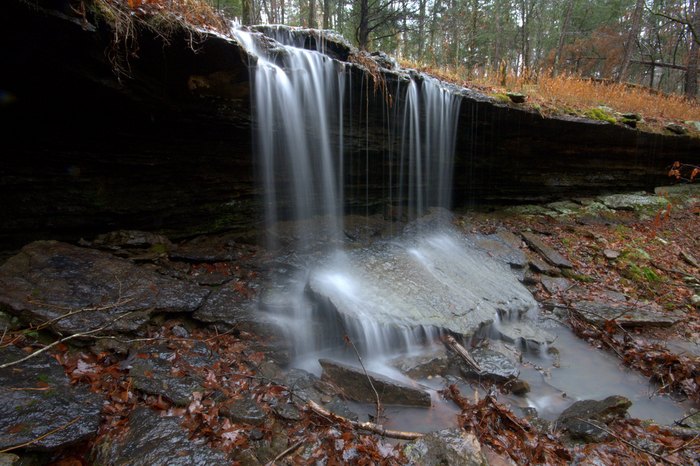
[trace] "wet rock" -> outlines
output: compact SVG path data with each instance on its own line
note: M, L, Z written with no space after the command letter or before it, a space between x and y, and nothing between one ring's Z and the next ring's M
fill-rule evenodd
M318 403L324 404L324 397L328 401L327 397L331 397L337 395L337 390L327 382L321 380L313 374L298 368L291 368L279 382L288 388L290 392L294 395L292 399L296 402L300 400L312 400Z
M586 321L600 326L609 320L614 320L620 325L626 328L641 327L669 327L683 320L684 316L679 312L668 312L662 311L659 307L652 304L644 305L643 304L633 305L625 303L620 303L614 304L590 301L583 301L576 304L575 311Z
M362 369L326 359L320 359L319 362L323 369L322 379L329 381L340 387L344 394L354 400L369 403L376 402L376 395L367 379L371 379L373 387L380 395L380 399L383 404L393 404L409 406L431 406L430 394L422 390L399 382L369 371L365 374Z
M644 193L638 194L617 194L602 196L598 198L606 207L616 210L637 210L645 208L654 208L659 209L664 208L668 205L669 201L662 196L648 195Z
M391 362L392 365L408 376L414 379L423 379L429 376L440 375L446 375L449 364L449 360L447 352L444 347L439 347L428 352L415 356L398 358Z
M239 256L235 241L231 235L207 235L198 237L180 244L170 253L170 259L198 263L203 263L228 262L237 260Z
M274 407L273 410L277 415L283 419L290 421L297 421L301 420L301 414L298 408L296 408L293 404L289 403L281 403Z
M519 396L523 396L530 392L530 386L527 381L518 379L509 384L507 388L515 395Z
M172 244L168 238L163 235L149 232L134 230L119 230L96 236L92 243L95 246L115 249L118 248L147 248L157 246L161 246L161 248L154 248L164 251L172 248Z
M546 291L547 291L551 294L556 294L568 290L572 285L571 281L565 278L561 277L557 277L541 276L541 282Z
M255 401L247 398L237 399L219 405L221 414L227 417L235 423L248 424L258 426L262 425L266 419L266 414Z
M547 208L548 208L562 215L570 215L575 213L581 210L581 205L571 201L559 201L547 204Z
M472 247L469 241L445 224L437 230L424 230L415 224L416 234L408 234L395 241L376 243L368 248L350 251L346 260L340 261L332 257L311 272L307 286L307 295L322 312L322 316L332 316L332 322L345 319L346 328L357 328L370 319L386 330L386 336L417 327L446 329L458 334L470 336L492 321L494 315L501 309L516 312L525 311L537 305L532 296L517 279L508 266L496 261L483 252ZM428 218L425 224L435 227ZM394 341L383 341L389 347ZM342 342L343 333L336 338Z
M356 413L349 409L348 405L343 400L338 397L333 397L329 402L324 404L324 407L333 413L342 417L352 420L358 420L358 416Z
M522 269L528 265L528 260L525 254L519 249L514 247L499 234L491 235L475 235L472 239L477 247L484 251L490 256L498 260L508 264L515 268Z
M562 274L560 269L549 264L540 257L533 254L534 255L529 256L529 264L532 270L550 276L557 276Z
M45 354L40 354L20 364L0 369L0 450L35 440L52 431L56 431L24 448L31 450L50 450L67 446L87 440L95 435L99 426L103 400L101 396L92 393L82 385L73 386L56 360ZM0 348L0 365L23 358L27 354L12 346Z
M137 466L187 466L191 465L206 466L216 464L227 464L231 462L225 454L210 447L202 440L196 439L190 439L190 432L181 426L182 418L174 416L161 417L158 413L147 408L138 408L129 415L128 429L123 437L106 437L92 449L93 464L109 466L114 466L127 464Z
M477 372L474 368L467 364L460 361L460 370L465 377L470 378L485 378L493 380L497 382L504 382L518 377L519 373L518 369L508 357L496 351L486 348L475 348L470 351L470 354L480 367L481 371Z
M555 266L561 268L573 268L573 264L570 262L554 249L544 243L536 234L529 232L521 232L522 235L525 241L531 248L537 252L550 263Z
M607 433L603 431L600 427L615 420L624 418L627 414L627 410L633 404L630 400L621 396L610 396L601 401L591 400L578 401L562 412L556 422L557 427L567 430L572 437L591 442L603 441L608 437Z
M496 326L494 326L493 331L500 336L501 339L509 343L517 343L532 349L537 348L545 343L552 343L557 337L524 321L518 320L503 320Z
M426 466L458 465L469 466L485 466L489 464L482 453L481 446L476 436L461 429L445 429L425 436L404 446L403 451L410 464L420 464Z
M202 367L213 364L219 357L211 352L202 342L196 342L190 351L176 351L163 345L148 346L139 350L129 358L130 364L129 374L132 378L134 387L146 393L154 395L160 395L181 406L187 405L192 400L192 393L203 391L203 379L181 368L178 372L173 372L175 361L184 360L184 366Z
M136 331L155 312L192 312L198 308L209 292L194 285L171 279L143 269L124 259L118 258L108 253L74 246L56 241L38 241L25 246L20 253L7 260L0 268L0 305L5 306L8 312L36 322L49 321L69 312L90 309L53 322L50 328L62 334L71 334L106 326L104 333L111 331Z
M243 330L251 330L255 327L254 308L254 304L251 299L243 295L233 287L225 285L211 292L200 308L195 311L192 316L195 319L203 322L239 328Z

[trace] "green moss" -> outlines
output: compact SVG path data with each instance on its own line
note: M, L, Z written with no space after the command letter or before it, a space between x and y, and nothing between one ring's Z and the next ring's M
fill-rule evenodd
M647 266L640 266L630 262L627 266L623 274L631 280L638 282L646 282L653 283L661 281L661 278L654 270Z
M567 278L583 283L591 283L596 281L596 279L590 276L582 274L576 273L569 269L562 270L562 275Z
M493 93L491 97L495 100L502 103L510 103L511 99L504 93Z
M599 108L594 108L590 109L585 112L585 116L589 118L594 120L605 121L612 124L616 124L617 122L616 118L604 109L597 107Z

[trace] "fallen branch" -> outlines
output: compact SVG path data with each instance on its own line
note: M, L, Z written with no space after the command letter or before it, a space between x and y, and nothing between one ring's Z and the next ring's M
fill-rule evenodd
M594 423L582 418L575 418L578 420L598 429L599 429L608 434L617 440L629 446L634 449L651 456L656 459L669 464L679 466L679 464L667 459L663 456L647 450L638 446L633 443L628 441L616 434L612 431L606 428L601 425Z
M0 454L17 449L26 447L31 445L70 426L79 420L83 416L78 416L73 419L67 423L44 434L38 437L27 442L0 450Z
M479 373L483 372L478 364L471 356L465 348L455 340L455 338L449 335L444 338L445 343L465 361L465 362Z
M371 422L364 422L354 421L330 412L316 403L312 400L309 400L306 405L316 414L335 421L349 424L357 429L368 431L386 437L404 440L414 440L422 437L425 435L417 432L399 431L386 429L381 425Z
M75 338L89 336L104 330L117 321L133 313L133 311L120 315L110 321L104 325L95 329L89 331L76 333L55 341L40 349L31 353L24 357L17 360L6 363L0 365L0 369L4 369L23 362L29 360L29 359L47 351L53 347Z
M375 394L376 406L376 415L375 420L380 421L383 411L379 395L364 365L361 357L356 347L352 341L349 336L345 335L345 341L351 345L354 351L364 373L370 386Z

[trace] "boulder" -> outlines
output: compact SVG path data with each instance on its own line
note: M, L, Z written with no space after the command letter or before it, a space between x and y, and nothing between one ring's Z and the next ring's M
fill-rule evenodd
M73 386L62 368L55 359L44 353L31 358L20 364L0 369L0 450L32 441L25 449L32 450L51 450L69 446L85 441L96 435L100 422L103 398L81 385ZM11 345L0 349L0 364L11 362L26 356L24 352Z
M254 400L247 398L240 398L242 399L231 400L219 405L221 414L227 417L234 423L258 426L262 425L265 421L267 417L266 413L261 408Z
M175 280L141 268L128 261L105 252L79 247L56 241L37 241L26 246L16 255L7 260L0 268L0 306L4 306L8 312L35 322L53 321L49 327L59 334L73 334L107 326L103 333L123 331L136 331L155 312L193 312L201 305L209 291L192 284Z
M543 286L550 294L554 294L565 291L572 287L573 285L570 280L562 277L557 277L541 276L541 282Z
M232 327L249 330L254 326L255 320L254 301L249 297L245 296L230 285L224 285L219 288L211 292L201 307L194 312L192 316L193 318L206 323L223 324Z
M418 464L426 466L458 465L467 466L487 466L489 463L482 452L480 443L474 434L469 433L462 429L445 429L427 435L404 446L403 451L410 464Z
M475 243L476 247L484 251L490 256L511 266L518 269L522 269L528 265L528 261L527 257L519 248L512 245L510 238L504 239L511 232L502 232L498 234L488 235L475 235L470 239Z
M232 461L222 452L216 450L207 445L203 439L191 440L189 431L181 426L183 418L175 416L162 416L155 411L145 408L138 408L129 415L128 429L125 436L111 435L105 436L98 444L93 447L92 456L93 463L108 466L114 466L127 464L137 466L188 466L192 465L203 466L218 464L228 464Z
M430 394L423 390L388 378L382 375L367 371L367 373L360 368L321 358L319 362L323 368L322 379L331 382L340 388L346 396L356 401L368 403L376 402L375 389L382 403L389 405L397 405L431 407L431 401Z
M630 211L648 208L655 209L661 209L666 207L669 203L668 199L655 195L650 195L643 193L632 193L630 194L616 194L601 196L597 198L607 207L616 210L630 210Z
M609 435L599 427L618 419L622 419L627 415L627 411L632 404L630 400L624 397L615 395L608 397L601 401L593 400L588 400L578 401L562 412L556 422L557 426L568 431L572 438L576 438L591 442L604 441Z

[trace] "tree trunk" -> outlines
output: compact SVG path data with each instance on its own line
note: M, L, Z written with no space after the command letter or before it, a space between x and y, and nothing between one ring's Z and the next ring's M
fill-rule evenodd
M360 14L359 23L356 36L358 43L358 47L362 50L367 50L368 43L369 39L369 9L368 0L360 0Z
M685 77L685 96L689 99L695 100L697 98L698 84L698 56L700 52L700 46L697 35L700 30L700 0L695 0L692 18L692 22L689 40L688 65Z
M331 29L330 6L330 0L324 0L323 3L323 29Z
M425 39L425 22L426 6L427 0L420 0L419 3L418 28L418 48L417 59L421 64L423 60Z
M556 54L554 60L552 67L552 76L555 76L560 70L561 65L560 62L568 31L568 26L570 22L575 0L568 0L565 14L560 32Z
M253 23L253 0L242 0L241 4L242 8L242 24L248 25Z
M632 22L624 49L624 54L619 73L617 78L617 82L621 82L626 80L628 76L630 62L631 60L633 47L637 40L641 29L641 24L642 14L645 2L645 0L637 0L636 3L632 18Z
M311 28L316 28L316 22L315 13L316 5L315 0L309 0L308 22L308 27Z

